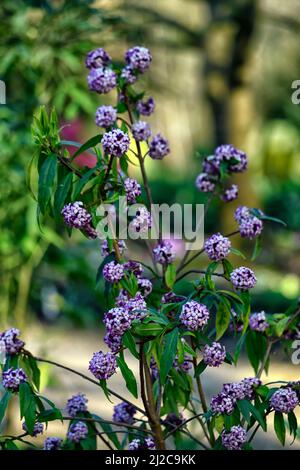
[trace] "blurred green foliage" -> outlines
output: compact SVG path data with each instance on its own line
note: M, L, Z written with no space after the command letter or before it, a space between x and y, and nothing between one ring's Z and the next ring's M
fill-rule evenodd
M2 169L0 177L1 198L0 219L2 228L0 235L0 258L1 268L0 299L1 321L5 326L8 316L12 317L10 322L20 326L24 325L33 272L40 263L50 243L62 249L64 241L48 228L40 232L35 218L36 204L30 195L25 180L26 168L32 156L33 146L30 129L33 115L39 104L55 106L62 121L93 114L95 109L94 99L87 89L84 73L83 58L87 52L100 43L104 43L116 21L121 21L112 10L94 9L93 1L86 0L40 1L36 0L12 2L8 0L2 0L1 5L0 42L0 77L6 83L7 104L0 107L0 132Z

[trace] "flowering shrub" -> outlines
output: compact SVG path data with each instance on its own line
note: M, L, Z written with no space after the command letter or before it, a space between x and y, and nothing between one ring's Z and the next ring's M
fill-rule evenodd
M287 348L293 339L299 337L300 310L297 303L282 313L251 312L250 291L257 283L255 273L247 266L232 266L227 258L230 253L241 256L232 239L236 235L255 241L254 255L258 250L264 222L278 222L257 209L239 206L234 215L239 228L231 234L216 233L207 238L202 249L193 254L187 251L180 263L176 263L174 249L169 240L145 241L152 254L152 266L130 259L125 242L115 236L102 240L101 253L104 259L99 268L96 281L105 283L107 308L104 318L106 351L96 351L86 362L88 376L47 359L35 357L27 350L18 330L13 328L1 333L0 340L7 356L2 368L2 385L4 392L0 404L0 423L13 394L19 397L23 433L16 436L0 436L1 449L17 449L26 437L47 432L43 424L56 419L67 421L69 426L65 440L52 436L45 437L43 450L91 450L97 447L97 436L110 449L147 449L184 448L188 439L199 449L251 449L254 436L259 428L266 432L268 415L274 415L274 427L278 438L284 446L287 432L295 439L297 434L297 419L294 411L300 400L300 382L280 382L262 384L261 375L268 370L273 345L277 344ZM33 134L37 150L29 166L29 184L34 173L38 173L37 201L39 223L48 216L64 222L67 231L80 230L85 237L93 239L98 237L97 224L104 218L96 211L100 203L117 204L118 196L125 196L128 204L145 203L136 213L132 225L140 235L147 233L153 222L151 214L152 197L145 167L145 158L160 160L170 154L169 142L160 134L153 135L149 124L139 118L155 112L154 100L132 86L149 67L152 60L149 50L143 47L133 47L126 52L124 66L113 62L107 52L100 48L87 54L86 63L89 89L99 94L117 91L116 106L100 106L96 112L96 125L103 128L103 134L97 134L78 148L72 158L65 147L68 143L60 140L55 112L48 116L43 108L34 120ZM39 362L46 362L76 374L94 384L110 400L117 400L111 420L105 420L89 411L87 398L82 394L69 397L63 411L39 392L40 378ZM222 145L211 155L205 158L195 184L198 190L209 194L205 210L214 196L227 203L238 196L238 185L227 186L229 175L247 170L247 155L231 145ZM224 383L208 403L202 384L202 375L207 366L216 368L225 363L236 367L244 344L254 375L235 383ZM108 386L109 378L116 373L122 375L131 396L141 399L139 404L133 403ZM91 169L77 167L75 157L86 150L97 156L97 164ZM187 295L177 295L177 282L191 272L197 273L197 279L190 286ZM143 185L128 175L132 157L137 159L141 170ZM201 255L208 257L207 270L186 270L187 266ZM124 353L132 355L139 365L138 379L127 365ZM233 336L232 351L228 351L222 343L224 334ZM191 433L190 426L196 420L199 433Z

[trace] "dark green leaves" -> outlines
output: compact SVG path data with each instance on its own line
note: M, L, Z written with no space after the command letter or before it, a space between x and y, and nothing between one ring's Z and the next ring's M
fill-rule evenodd
M246 348L248 357L251 364L256 374L260 363L264 358L267 346L267 341L265 337L261 334L253 331L248 331L246 339Z
M21 420L24 416L25 421L29 434L33 433L34 426L36 418L36 403L34 394L30 386L26 381L20 385L19 391L20 411Z
M6 409L10 398L11 396L11 392L7 391L6 391L2 397L1 401L0 402L0 425L2 421L5 414Z
M227 329L229 325L230 321L230 310L227 305L223 302L220 302L218 306L217 312L216 315L216 340L220 339L223 336Z
M57 167L57 159L56 155L52 154L45 159L42 165L39 173L38 196L38 202L41 213L44 215L49 204L51 198L52 188L54 187L56 175Z
M58 185L57 189L54 196L54 210L56 217L60 216L63 207L66 199L70 191L72 185L73 175L72 173L68 173L62 180Z
M166 270L165 275L165 281L168 288L172 289L176 279L176 270L174 265L173 264L169 264Z
M160 364L160 369L161 383L164 384L167 376L173 364L176 355L177 349L177 345L179 334L178 328L175 328L174 330L164 336L165 343L164 346L162 356L162 360Z
M134 334L138 335L139 336L146 337L157 336L163 332L164 328L162 325L153 323L143 324L144 323L140 323L134 326Z
M91 138L80 147L72 156L72 160L82 153L89 149L94 147L99 143L101 142L103 136L101 134L97 134L97 135Z
M285 438L286 432L285 425L284 421L283 414L278 412L275 412L274 417L274 427L277 437L283 446L284 446L285 442Z
M129 368L126 363L123 354L119 354L121 355L117 358L117 363L119 367L123 377L125 380L127 389L131 392L134 397L136 398L138 397L137 384L135 377L133 373Z
M132 335L128 329L124 334L122 338L122 342L124 346L128 348L135 358L139 359L139 355L136 349L135 341Z

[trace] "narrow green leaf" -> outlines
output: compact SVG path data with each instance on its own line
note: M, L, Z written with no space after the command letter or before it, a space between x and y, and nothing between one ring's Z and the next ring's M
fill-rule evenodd
M139 355L136 349L136 346L135 341L130 331L128 329L124 334L122 338L122 342L125 347L127 347L132 354L132 355L138 359L139 359Z
M101 142L103 135L99 134L97 134L97 135L91 138L79 147L79 148L72 156L72 160L82 153L89 149L94 147L99 143Z
M171 290L176 280L176 270L174 264L169 264L166 270L165 275L165 280L167 287L169 287Z
M174 330L164 336L165 342L163 349L162 356L162 360L160 364L161 383L164 384L168 374L173 364L176 355L177 349L177 344L179 336L179 331L176 327Z
M132 395L136 398L138 397L137 384L135 377L133 373L129 368L126 363L123 355L121 353L120 355L117 359L117 363L119 367L123 377L125 380L127 389L132 393Z
M7 391L6 391L2 397L2 398L0 402L0 425L2 421L3 420L8 403L11 396L11 392Z
M41 213L45 214L46 210L51 198L51 196L55 181L57 169L57 159L56 155L52 154L47 157L42 165L39 173L38 192L38 202Z
M230 323L230 311L224 302L220 302L218 306L217 312L216 315L216 340L218 340L223 336L227 329Z
M275 412L274 417L274 429L276 433L278 439L281 443L283 447L285 443L285 438L286 432L285 425L284 421L283 414L278 412Z
M72 185L73 175L72 173L68 173L63 180L59 183L54 196L54 212L57 218L61 215L61 211L63 207Z

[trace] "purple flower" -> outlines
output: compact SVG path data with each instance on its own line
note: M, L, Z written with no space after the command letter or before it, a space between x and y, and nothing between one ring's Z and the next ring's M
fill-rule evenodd
M83 201L77 201L65 205L62 210L61 213L63 216L65 223L69 226L73 228L79 229L83 229L91 223L92 217L83 206Z
M88 429L87 425L83 422L82 421L78 421L78 422L71 424L67 434L67 438L71 441L77 443L84 439L88 436Z
M125 60L128 66L129 66L133 69L139 71L137 72L143 73L148 69L152 60L152 57L150 52L147 48L138 46L135 46L135 47L128 49L125 54Z
M115 355L110 352L106 353L100 351L94 353L92 358L89 363L89 369L92 374L99 380L103 379L107 379L113 375L116 371L117 364Z
M242 446L246 443L247 439L246 431L239 425L238 425L231 427L230 431L223 430L222 435L221 434L222 439L222 443L224 447L228 450L241 450Z
M178 356L176 356L173 363L173 367L178 371L183 371L181 372L188 373L190 369L191 371L192 366L192 362L191 358L187 353L186 355L185 353L183 362L179 364L178 361Z
M154 247L153 252L154 260L158 263L164 266L165 266L172 263L173 262L175 258L175 254L173 246L171 242L167 241L163 241L159 243Z
M124 269L128 271L133 273L136 277L140 277L143 273L143 269L142 265L138 262L131 260L127 261L129 262L124 263Z
M127 84L133 84L136 82L137 78L135 71L129 66L127 66L123 68L121 72L121 78L124 79Z
M222 413L228 414L228 415L232 413L234 409L234 403L231 397L223 393L220 393L220 394L213 396L210 404L211 410L214 415L217 414L224 414Z
M118 336L113 333L110 331L109 331L105 334L104 339L104 341L106 345L110 348L110 350L114 353L118 352L121 348L122 344L122 336Z
M84 394L76 394L78 395L73 395L67 402L66 409L69 416L74 417L79 413L83 413L87 411L87 404L88 400Z
M216 233L206 240L204 247L205 251L210 259L214 261L219 261L225 258L230 252L231 244L230 240L226 237L222 236L220 233Z
M117 113L115 109L111 105L107 106L103 105L104 106L101 106L97 109L96 114L95 121L97 126L105 128L109 128L113 125L117 118Z
M101 256L104 257L108 256L110 253L114 253L115 251L114 247L113 245L111 251L107 240L108 239L104 240L101 246ZM126 245L124 241L125 240L118 240L117 242L120 254L122 255L126 249Z
M175 413L169 413L165 419L164 422L165 426L166 426L171 429L181 426L184 423L185 419L182 413L179 413L178 415Z
M224 191L221 196L221 199L225 202L229 202L234 200L237 199L238 195L238 186L235 184L234 183L231 187L225 190Z
M121 307L114 307L107 312L104 316L104 320L103 320L108 332L115 335L120 336L127 330L130 328L133 318L129 311L125 308Z
M222 145L216 148L215 152L215 156L223 161L228 162L228 170L231 172L244 172L247 168L248 162L247 155L242 151L237 149L231 145L225 144L227 145Z
M149 150L149 154L151 158L156 159L163 159L166 155L170 153L170 150L168 140L161 136L161 134L156 134L152 139L150 143Z
M195 183L197 189L202 192L210 192L214 191L215 187L215 183L207 173L200 173L197 177Z
M49 437L45 439L43 447L43 450L52 451L59 450L60 447L62 443L62 439L57 437Z
M95 239L96 239L98 235L97 236L97 231L90 225L89 224L84 227L84 232L88 238Z
M118 263L115 261L111 261L104 266L103 271L103 276L105 280L111 283L116 283L120 281L123 278L124 274L124 269L123 265Z
M257 217L251 216L248 218L244 218L241 222L239 226L240 234L243 238L247 238L252 239L261 234L261 233L263 229L263 222L259 219Z
M135 233L139 233L143 234L148 232L152 225L152 218L150 213L146 207L141 206L136 211L135 216L131 223L130 222L130 227Z
M246 267L239 267L232 271L231 275L230 273L230 278L233 285L236 289L245 290L246 290L250 289L254 287L257 281L254 272L250 269Z
M151 135L151 131L150 127L148 123L144 121L138 121L132 125L132 134L136 141L146 141Z
M109 92L116 87L117 83L117 77L115 73L110 69L102 67L98 68L93 68L91 69L87 78L89 89L96 92L100 94L105 94Z
M2 386L7 390L14 392L18 391L19 389L20 384L25 382L27 380L27 376L22 368L18 368L14 369L10 368L2 373Z
M249 208L245 206L239 206L236 210L234 214L234 217L236 221L240 224L243 220L248 219L252 216Z
M130 451L137 450L155 450L155 444L152 438L146 438L143 440L139 439L135 439L130 442L128 446L128 450L132 450Z
M207 345L204 346L203 353L203 359L204 363L210 366L215 367L219 367L224 361L226 357L226 350L224 346L217 342L213 342L211 346Z
M204 172L209 174L210 175L220 176L219 175L220 169L220 165L222 161L222 157L215 155L212 155L208 156L204 159L202 167Z
M261 383L260 379L259 379L255 377L251 378L246 378L242 379L240 383L242 386L244 391L245 397L249 399L253 399L254 397L254 389L261 385Z
M271 407L273 407L275 411L283 413L288 413L294 410L299 404L299 400L296 392L289 387L283 388L277 390L272 396L270 400Z
M34 428L33 431L30 435L34 437L35 437L39 434L43 434L44 428L44 427L43 423L40 423L38 422L34 424ZM22 425L22 429L29 434L27 426L25 422L23 422Z
M101 141L103 148L105 153L113 156L120 157L128 151L130 144L130 140L128 134L124 133L121 129L113 129L110 131L105 133Z
M181 322L187 329L191 331L202 330L207 323L209 319L209 312L206 306L195 301L192 300L185 303L182 308L181 313L179 318Z
M139 320L143 318L147 313L147 306L145 301L141 293L137 292L135 296L132 298L128 299L128 301L126 302L124 307L130 312L134 320Z
M107 52L102 48L99 48L92 51L91 51L87 54L85 63L86 67L90 69L93 68L101 68L102 66L106 66L111 62L111 58Z
M11 355L19 353L20 351L23 347L25 343L17 337L20 335L20 331L18 329L14 328L10 328L0 334L0 341L2 341L4 345L5 351L6 353Z
M130 404L125 402L122 402L115 406L114 407L114 412L112 420L117 423L133 424L134 422L134 415L135 415L137 411L135 407L134 406Z
M163 304L176 303L182 302L184 299L184 297L176 294L174 292L170 291L163 295L161 301Z
M138 101L136 107L137 111L142 115L149 116L154 112L155 108L155 103L153 98L151 97L150 97L145 101Z
M269 326L268 321L267 323L265 313L264 311L260 311L262 312L252 314L249 319L249 325L251 330L260 332L264 332Z
M245 388L242 382L235 382L233 383L227 383L223 384L223 386L221 390L221 394L224 395L228 396L232 401L235 404L237 400L240 400L245 398Z
M137 279L139 289L144 297L148 296L152 291L153 287L151 282L149 279L145 278L138 278L138 281Z
M150 366L152 378L153 381L159 378L159 372L157 364L153 356L152 356L150 360Z
M124 182L124 187L127 200L127 202L131 204L135 204L136 202L136 198L141 195L141 187L139 183L134 179L130 178L126 178Z

